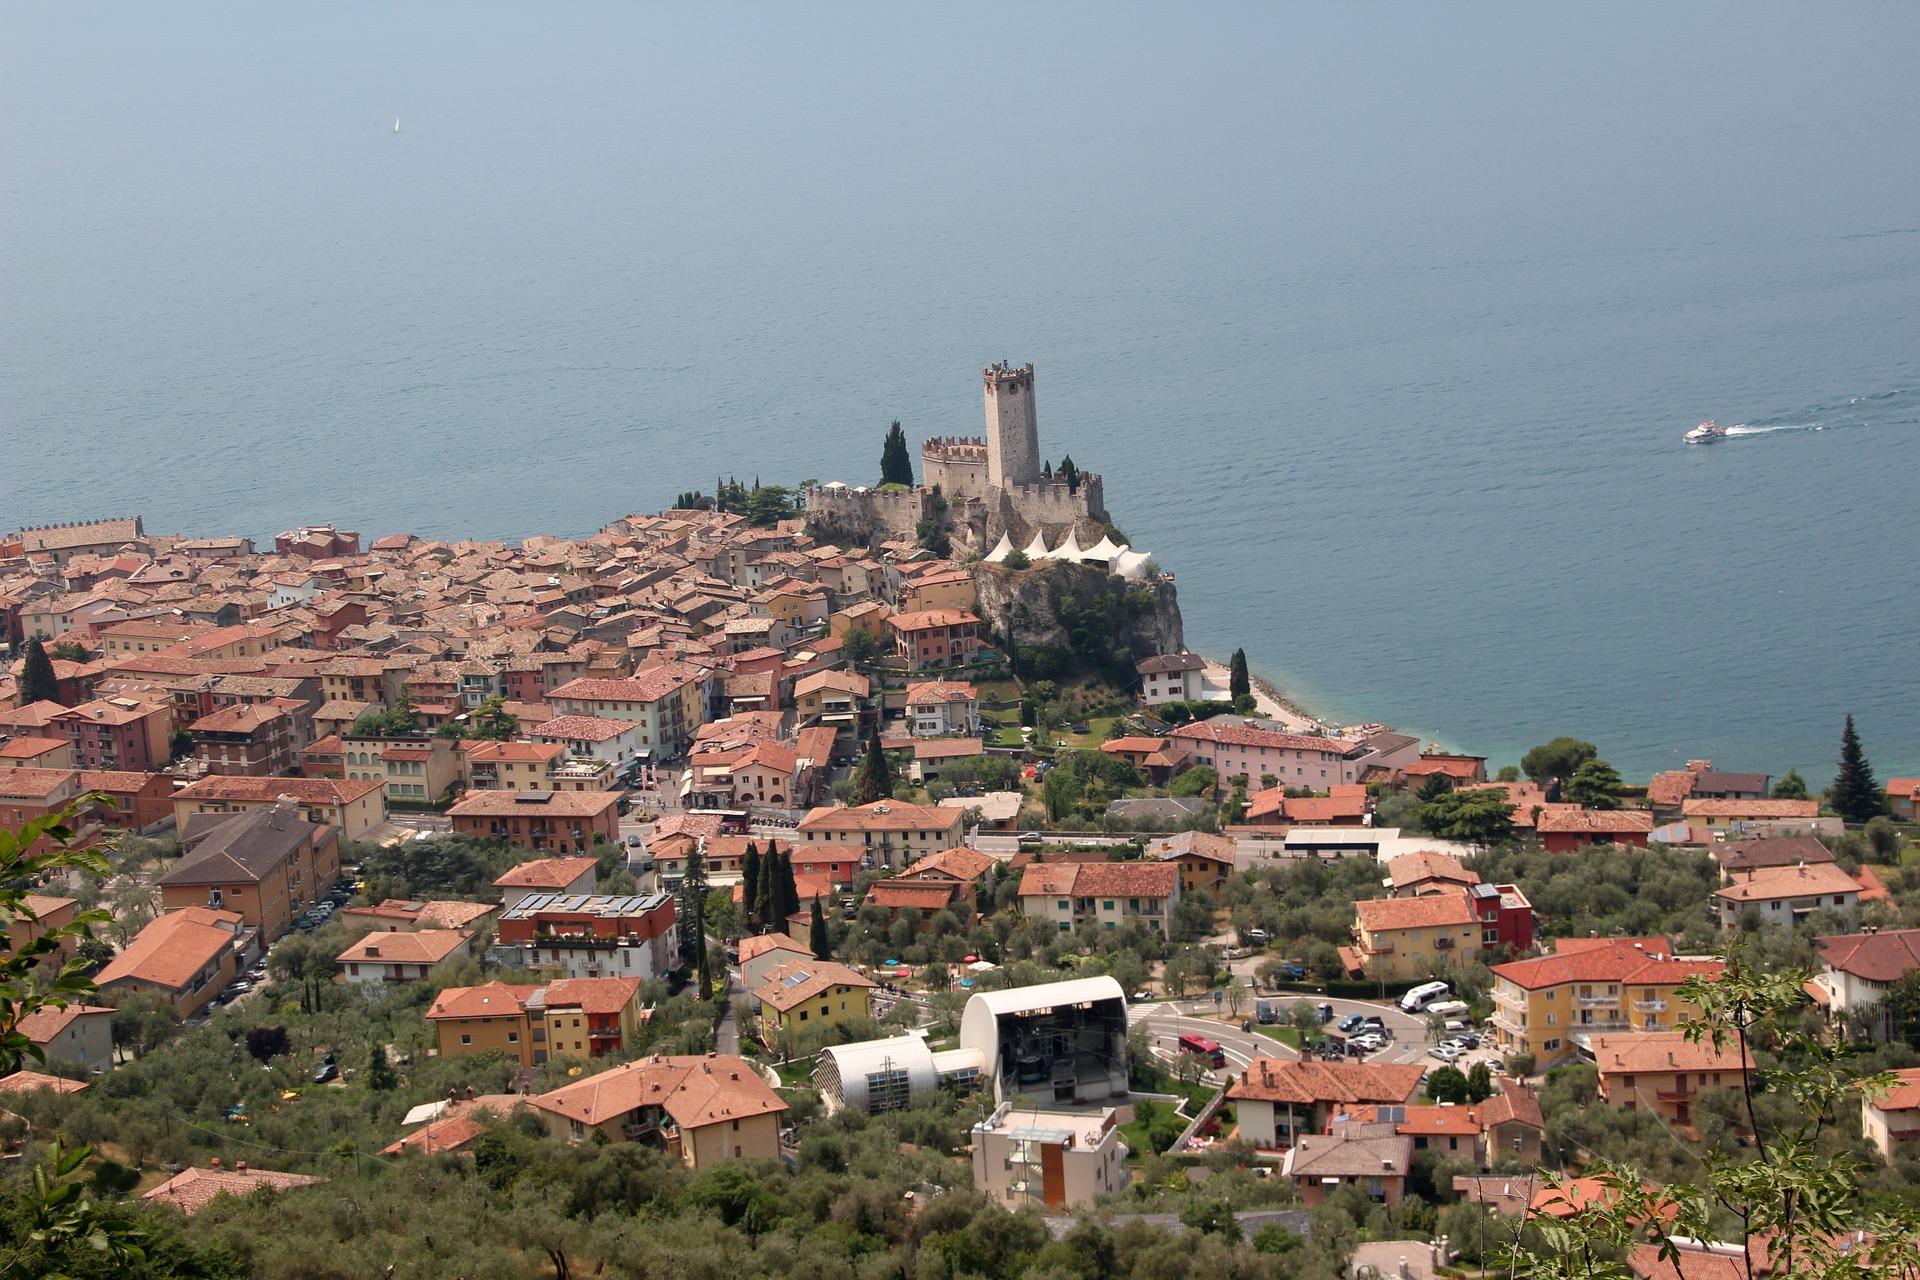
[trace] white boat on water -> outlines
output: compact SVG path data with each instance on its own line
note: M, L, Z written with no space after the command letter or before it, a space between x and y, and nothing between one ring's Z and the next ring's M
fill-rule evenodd
M1726 428L1720 426L1714 421L1710 419L1702 422L1683 436L1684 442L1691 444L1710 444L1726 438L1728 433Z
M401 124L400 120L397 116L393 126L393 132L397 134L397 133L401 132Z

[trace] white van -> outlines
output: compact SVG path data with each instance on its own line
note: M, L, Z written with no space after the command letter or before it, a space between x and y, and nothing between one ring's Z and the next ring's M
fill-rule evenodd
M1400 1003L1402 1010L1413 1014L1423 1011L1429 1003L1447 995L1451 989L1446 982L1435 981L1417 986L1405 993L1401 999Z
M1425 1007L1424 1012L1429 1015L1435 1015L1449 1019L1462 1019L1469 1011L1468 1002L1456 1000L1444 1000L1431 1003Z

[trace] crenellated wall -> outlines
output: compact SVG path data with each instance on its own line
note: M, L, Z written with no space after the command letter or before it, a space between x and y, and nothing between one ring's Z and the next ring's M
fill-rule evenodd
M921 469L923 483L930 488L938 486L947 498L985 498L988 493L987 449L983 438L945 437L925 440L921 450Z
M808 531L832 542L867 544L894 538L914 538L919 522L926 518L929 491L920 488L885 492L879 490L813 485L803 491Z

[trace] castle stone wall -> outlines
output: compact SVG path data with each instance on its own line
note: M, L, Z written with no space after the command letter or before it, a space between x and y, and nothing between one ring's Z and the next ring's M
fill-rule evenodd
M919 522L927 517L928 491L921 488L889 493L869 489L833 488L815 485L805 489L804 500L808 530L832 542L867 544L895 538L914 538Z
M943 495L951 499L984 498L988 495L988 463L986 442L980 438L947 437L930 439L923 443L921 451L922 481L928 488L939 487Z

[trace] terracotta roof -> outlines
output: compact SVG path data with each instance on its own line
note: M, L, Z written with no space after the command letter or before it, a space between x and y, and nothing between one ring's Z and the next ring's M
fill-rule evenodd
M1108 898L1138 898L1161 899L1170 897L1177 891L1179 868L1171 863L1157 862L1099 862L1031 864L1024 870L1019 892L1022 897L1051 895Z
M1404 1104L1412 1098L1420 1087L1425 1068L1418 1064L1332 1063L1304 1060L1257 1058L1228 1084L1227 1098L1308 1105L1342 1103Z
M255 1169L189 1168L148 1191L142 1197L145 1201L172 1205L189 1216L206 1207L221 1195L247 1196L264 1187L280 1190L328 1182L324 1177Z
M751 935L742 939L738 946L739 962L743 964L771 951L787 951L799 955L812 956L811 948L784 933Z
M437 964L465 946L471 938L470 933L454 930L419 930L412 932L395 932L385 931L370 933L341 952L336 958L337 963L360 963L388 964L392 963Z
M1758 900L1785 899L1809 896L1858 894L1864 886L1834 863L1829 862L1809 865L1779 866L1756 869L1734 883L1714 891L1713 896L1731 902L1749 902Z
M1600 810L1575 807L1549 806L1538 815L1535 828L1542 833L1595 833L1604 834L1650 832L1654 824L1651 811L1630 809Z
M447 811L450 817L506 817L511 816L581 818L594 818L617 808L621 793L606 791L573 791L527 792L482 790L468 793Z
M1359 927L1368 933L1477 924L1478 916L1471 899L1463 892L1357 901L1354 906Z
M519 864L505 872L492 882L495 887L504 888L565 889L584 874L597 868L597 858L581 856L563 856L533 860Z
M1481 882L1478 874L1465 868L1457 857L1434 851L1420 851L1391 858L1387 864L1389 878L1396 889L1435 879L1463 885L1473 885Z
M870 693L870 680L865 676L853 672L836 670L825 670L811 673L802 677L796 682L794 691L796 699L821 690L830 690L851 693L864 698Z
M1338 1107L1334 1119L1344 1118L1347 1123L1358 1125L1391 1124L1397 1134L1432 1137L1479 1137L1484 1127L1479 1107L1430 1104L1394 1105L1404 1116L1398 1120L1380 1118L1380 1111L1384 1103Z
M39 799L43 800L56 794L64 788L78 785L79 771L71 769L57 769L33 767L20 767L0 771L0 796Z
M907 685L905 696L907 705L912 706L939 703L964 703L977 701L978 696L974 686L970 683L939 680L932 680Z
M63 1094L76 1093L89 1087L88 1082L61 1077L29 1070L20 1070L0 1078L0 1094L11 1093L25 1093L42 1090Z
M281 777L250 777L235 775L213 775L204 778L175 793L175 800L228 801L271 801L284 796L305 805L352 803L380 790L383 784L377 780L316 779Z
M1163 745L1163 739L1152 737L1131 735L1107 740L1101 744L1101 751L1111 754L1150 754L1159 750Z
M1529 1207L1529 1213L1559 1218L1568 1218L1591 1204L1613 1204L1618 1198L1618 1191L1594 1177L1567 1178L1561 1187L1543 1187L1536 1192ZM1653 1183L1642 1183L1642 1190L1650 1195L1659 1189Z
M1188 831L1155 840L1146 846L1145 856L1162 861L1170 861L1186 857L1197 857L1232 867L1235 863L1237 844L1231 837L1196 831Z
M494 981L474 987L452 987L441 990L423 1017L432 1021L514 1016L523 1011L527 996L540 989L538 984L510 984Z
M70 740L64 737L19 736L0 745L0 758L13 759L32 759L46 754L68 750L71 745Z
M1683 802L1682 811L1685 817L1767 818L1779 819L1816 818L1819 812L1818 800L1772 799L1689 799Z
M215 711L193 722L188 728L189 733L251 733L272 722L286 719L286 712L269 704L255 703L236 703Z
M590 1126L601 1125L643 1108L660 1107L683 1130L762 1115L785 1113L787 1106L746 1061L735 1055L715 1055L700 1057L652 1057L631 1062L529 1099L532 1106Z
M1356 1136L1311 1134L1299 1137L1286 1157L1284 1171L1288 1176L1301 1179L1332 1177L1362 1178L1403 1177L1409 1172L1413 1153L1413 1138L1402 1134L1381 1132Z
M878 986L874 981L840 963L804 958L781 964L767 971L761 985L751 993L760 1003L784 1012L837 986L869 989Z
M1898 1080L1888 1091L1871 1099L1871 1104L1883 1112L1920 1110L1920 1068L1906 1068L1893 1071Z
M581 678L569 681L548 693L547 700L568 700L649 703L662 699L701 677L699 669L680 663L667 663L635 673L632 677L620 679Z
M997 865L998 860L990 855L969 847L953 847L921 858L904 871L898 878L909 879L943 876L964 882L979 880L989 875Z
M1135 664L1137 672L1143 675L1181 671L1202 670L1205 666L1205 660L1198 655L1190 653L1156 655L1140 660Z
M1509 1123L1518 1123L1544 1131L1544 1116L1538 1095L1529 1085L1513 1082L1501 1082L1499 1093L1485 1100L1481 1105L1482 1124L1488 1128Z
M981 620L975 615L965 610L940 608L894 615L887 620L889 625L902 632L909 632L972 624L978 624Z
M485 1132L485 1126L470 1115L463 1114L443 1117L381 1149L381 1156L394 1156L409 1152L419 1152L423 1154L441 1154L461 1149Z
M637 977L604 977L559 979L549 983L543 988L540 998L547 1009L578 1008L587 1014L616 1015L634 1004L642 983Z
M1569 955L1586 950L1601 949L1623 945L1636 946L1642 951L1650 955L1671 955L1675 951L1668 937L1660 935L1599 937L1565 937L1552 939L1551 950L1557 954Z
M566 749L563 743L553 742L464 740L459 744L470 763L499 762L514 762L543 763L565 755Z
M581 715L561 715L545 721L530 731L540 738L597 742L608 741L629 733L638 728L640 723L627 720Z
M1753 1067L1752 1059L1731 1042L1726 1050L1716 1050L1710 1040L1692 1043L1682 1031L1644 1031L1628 1034L1591 1036L1589 1046L1601 1076L1655 1074L1668 1072L1741 1071Z
M916 831L920 830L943 831L958 828L961 822L961 811L914 805L892 799L861 806L814 808L798 823L798 831L810 832Z
M1763 867L1793 866L1802 863L1814 864L1835 862L1834 855L1816 838L1809 836L1785 836L1733 841L1713 847L1710 852L1723 869L1729 872L1745 871Z
M1574 982L1625 982L1630 975L1654 962L1654 956L1627 941L1609 940L1604 944L1491 966L1494 976L1530 990L1543 989Z
M1181 725L1169 734L1171 739L1271 749L1321 753L1345 757L1355 754L1362 749L1360 743L1336 738L1272 731L1245 725L1223 724L1208 720Z
M95 976L101 988L117 980L136 980L170 990L178 990L235 943L237 931L244 919L237 913L201 907L190 907L162 914L142 929L138 935Z
M159 880L162 886L218 885L265 880L311 843L318 843L332 827L303 820L291 805L279 804L230 814L191 814L181 845L185 855Z
M1920 928L1827 936L1817 939L1824 963L1833 969L1870 982L1890 983L1920 967Z
M976 757L983 754L983 740L978 737L942 737L913 739L912 748L916 760L938 760Z
M15 1028L36 1044L45 1045L80 1018L90 1015L112 1015L113 1008L80 1004L70 1004L65 1006L43 1006L18 1021Z
M894 878L877 882L870 887L865 900L866 904L891 910L911 908L928 911L936 911L944 908L952 902L959 890L959 884L950 880L925 880L913 881Z

